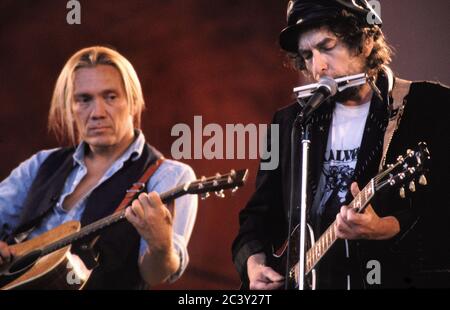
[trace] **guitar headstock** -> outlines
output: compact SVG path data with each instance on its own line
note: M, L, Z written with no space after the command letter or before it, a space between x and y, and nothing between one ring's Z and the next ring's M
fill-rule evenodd
M189 183L185 190L188 194L202 194L201 198L206 199L209 195L210 192L215 192L216 196L223 198L225 197L224 190L227 189L232 189L233 194L239 187L243 186L248 176L248 169L238 170L239 171L232 170L228 173L224 174L219 174L218 172L215 176L207 177L203 177L195 181Z
M417 150L407 150L406 154L397 158L397 162L394 164L388 165L386 169L375 178L377 191L378 190L386 186L400 186L400 193L401 198L405 198L406 196L405 184L408 183L408 187L409 191L414 192L416 191L416 182L423 186L427 185L427 180L425 175L428 171L428 163L431 158L429 151L425 142L419 142Z

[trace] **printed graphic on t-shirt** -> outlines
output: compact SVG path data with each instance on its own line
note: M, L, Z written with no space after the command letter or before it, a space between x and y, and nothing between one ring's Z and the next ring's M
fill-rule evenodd
M364 129L370 106L370 101L361 105L353 106L347 106L337 103L333 112L333 117L328 137L327 145L323 160L324 160L317 190L313 203L313 221L320 226L320 229L326 227L334 220L341 207L346 203L345 199L348 193L354 173L363 135Z
M320 213L325 212L331 216L334 216L345 202L345 198L348 192L356 164L359 147L352 150L330 150L326 152L322 173L324 178L324 185L320 202Z

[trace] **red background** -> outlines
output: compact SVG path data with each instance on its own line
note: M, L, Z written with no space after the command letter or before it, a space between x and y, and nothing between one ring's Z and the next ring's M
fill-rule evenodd
M193 127L193 116L202 115L204 124L268 123L274 111L290 102L292 90L300 81L296 73L283 67L284 57L277 44L277 37L285 22L286 1L272 0L179 0L81 1L81 25L67 25L66 20L66 1L26 1L0 0L0 178L5 178L14 167L40 149L57 146L55 139L47 133L46 122L50 99L56 78L68 57L81 48L96 44L113 46L133 63L141 81L147 106L143 116L143 129L147 139L169 158L171 145L176 138L169 133L176 123L185 123ZM250 168L248 184L234 195L222 200L214 197L200 202L198 216L189 246L191 262L183 278L173 284L159 287L173 289L233 289L240 285L231 260L231 243L238 230L238 213L253 191L258 160L204 160L184 160L193 167L198 176L225 172L232 168ZM397 0L382 2L382 18L385 22L384 31L397 50L393 68L405 78L439 80L445 83L450 83L449 66L448 21L449 0L421 1Z

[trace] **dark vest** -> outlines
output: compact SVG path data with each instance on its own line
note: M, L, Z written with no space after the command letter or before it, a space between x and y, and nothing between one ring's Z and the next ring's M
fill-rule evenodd
M94 270L85 288L90 289L133 289L145 287L139 273L138 261L140 237L134 227L127 221L123 221L102 231L94 249L99 253L99 265ZM60 197L66 179L74 167L73 156L74 148L64 148L51 154L42 164L26 198L19 226L15 234L25 231L39 223L45 215L49 213ZM114 212L124 197L127 189L142 176L146 168L162 156L160 152L146 143L141 157L135 161L129 160L125 162L123 167L93 191L88 198L81 220L81 225L84 226L109 215ZM80 248L75 244L73 252L78 253Z

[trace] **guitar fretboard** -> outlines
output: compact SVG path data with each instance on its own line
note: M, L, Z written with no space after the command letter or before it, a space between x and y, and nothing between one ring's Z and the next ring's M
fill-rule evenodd
M334 243L337 239L335 232L335 228L338 222L334 221L314 244L306 253L305 274L308 274L315 266ZM363 211L375 194L375 190L374 179L372 179L358 194L354 199L349 205L349 207L355 209L359 213L363 212Z
M87 237L97 234L104 229L116 223L118 223L125 219L125 210L121 210L111 215L85 226L79 231L57 241L53 243L42 249L42 253L41 256L44 256L57 250L65 247L77 241L82 240ZM179 186L171 190L163 193L160 196L163 203L167 203L185 194L186 190L183 186Z

